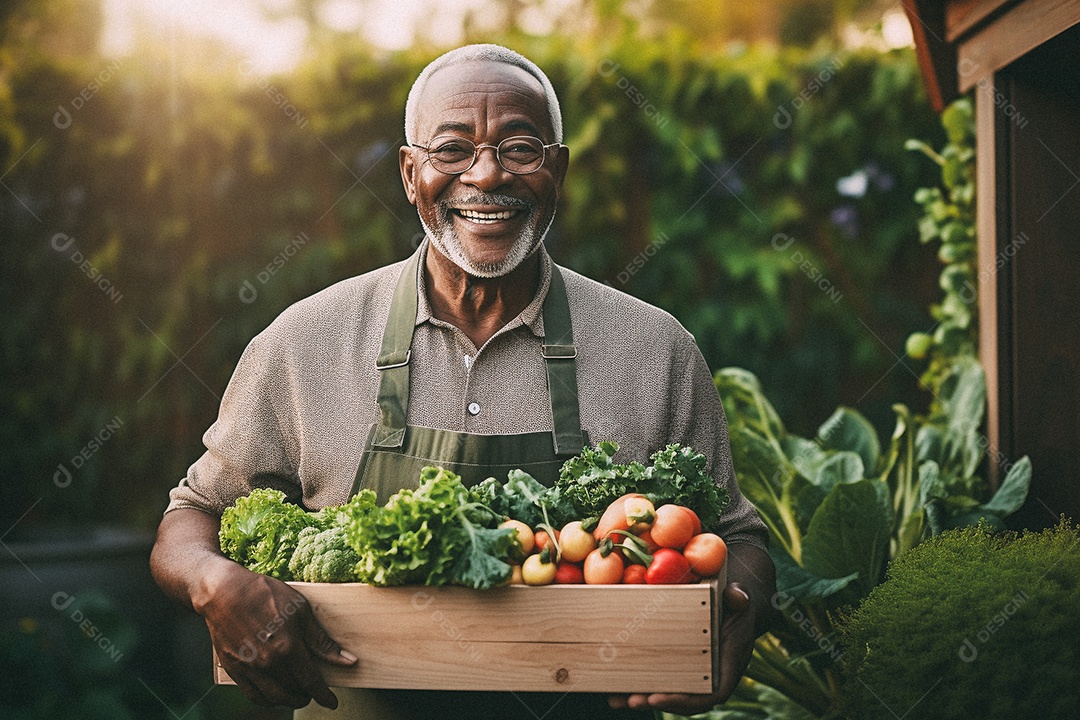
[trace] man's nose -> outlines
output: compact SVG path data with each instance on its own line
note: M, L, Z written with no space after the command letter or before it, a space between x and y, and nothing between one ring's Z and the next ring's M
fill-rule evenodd
M496 146L482 145L477 148L477 156L472 166L458 177L462 182L471 185L482 191L489 192L513 181L513 174L504 169L499 161Z

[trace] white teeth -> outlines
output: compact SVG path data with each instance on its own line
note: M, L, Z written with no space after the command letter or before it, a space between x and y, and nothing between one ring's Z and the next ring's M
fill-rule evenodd
M508 220L516 214L517 210L507 210L491 213L487 213L466 209L458 209L458 213L469 220L480 223L493 223L502 220Z

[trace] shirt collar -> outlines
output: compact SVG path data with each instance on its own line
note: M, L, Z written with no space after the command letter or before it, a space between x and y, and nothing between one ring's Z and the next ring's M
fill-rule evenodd
M544 337L542 310L543 304L550 286L553 262L542 244L537 251L540 255L541 271L540 283L533 298L517 317L507 324L508 328L523 324L537 337ZM420 255L417 279L417 311L416 326L427 322L438 322L433 317L423 278L426 256L430 242L426 237L418 251Z

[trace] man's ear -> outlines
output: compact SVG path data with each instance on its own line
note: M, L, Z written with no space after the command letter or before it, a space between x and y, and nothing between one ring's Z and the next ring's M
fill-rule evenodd
M400 171L407 199L412 205L416 206L416 201L415 180L414 175L416 168L411 147L407 146L402 146L399 150L399 163Z
M563 182L567 172L569 162L570 152L568 147L564 145L560 145L556 150L552 159L552 173L556 182L556 188L558 196L561 196Z

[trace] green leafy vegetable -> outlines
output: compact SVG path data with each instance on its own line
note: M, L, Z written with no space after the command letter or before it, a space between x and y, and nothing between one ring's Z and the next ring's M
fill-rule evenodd
M419 488L401 490L392 496L384 506L360 517L349 518L346 536L349 544L358 554L357 574L361 581L380 586L411 584L442 585L449 583L485 588L507 582L512 572L507 560L514 546L512 529L496 529L499 517L484 505L463 485L459 476L442 468L426 467L421 474Z
M684 505L696 511L706 526L714 530L729 498L726 492L706 472L707 458L688 447L672 444L652 454L649 467L635 461L627 464L615 463L613 459L619 447L615 442L601 442L594 448L585 448L582 454L565 462L552 492L558 492L560 505L566 507L573 517L581 518L599 515L616 499L629 492L643 493L656 504L673 503Z
M239 499L222 513L219 540L221 549L229 557L253 571L283 580L289 579L289 562L298 543L301 531L316 524L315 515L294 504L286 502L283 491L260 488Z
M321 530L314 526L306 528L300 532L297 546L288 565L291 576L295 579L310 582L351 582L357 580L356 567L360 556L345 542L346 528L340 524Z
M543 520L541 502L546 503L550 509L564 505L557 490L545 487L529 474L519 469L510 470L506 483L500 484L496 478L488 478L473 488L474 493L479 501L486 505L499 516L505 518L513 518L534 527Z

